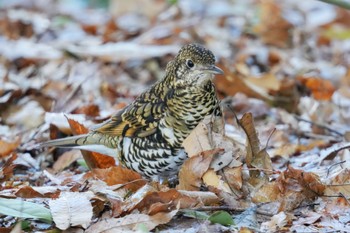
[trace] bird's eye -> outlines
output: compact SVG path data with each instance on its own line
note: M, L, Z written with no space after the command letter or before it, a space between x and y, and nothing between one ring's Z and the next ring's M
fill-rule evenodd
M193 68L194 66L194 64L192 60L188 59L187 58L186 63L187 67L189 68Z

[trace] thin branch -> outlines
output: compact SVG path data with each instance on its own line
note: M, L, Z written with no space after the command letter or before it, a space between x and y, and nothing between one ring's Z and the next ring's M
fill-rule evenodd
M344 135L336 130L335 130L330 127L326 125L317 123L306 119L304 119L296 115L294 116L297 120L301 121L306 122L310 124L314 125L318 127L323 128L329 131L330 132L331 132L342 137L344 136Z

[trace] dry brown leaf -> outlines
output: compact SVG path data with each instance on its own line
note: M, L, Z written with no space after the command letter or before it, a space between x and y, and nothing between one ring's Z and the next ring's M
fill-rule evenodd
M221 175L217 175L212 169L208 170L203 176L203 181L207 186L211 186L219 190L227 192L235 195L235 191L240 189L242 185L242 177L239 178L236 183L235 177L236 178L234 174L231 174L234 176L230 176L229 173L226 173L227 170L233 168L225 168L224 171L224 175L226 176L222 177ZM234 170L238 171L237 170L236 167ZM235 189L237 190L232 190Z
M215 193L212 192L196 191L178 190L179 193L187 197L193 198L197 201L196 205L198 206L205 205L217 205L220 201L220 200ZM187 203L191 205L184 205L181 200L180 205L181 203L181 208L191 208L189 207L193 204L191 203Z
M279 107L285 109L289 112L295 113L298 109L298 104L300 100L300 97L307 94L305 90L300 90L298 84L295 80L287 78L286 78L281 81L281 84L278 90L269 90L268 94L272 97L271 101L271 105L277 107Z
M323 194L325 190L325 185L321 183L319 177L315 174L311 172L306 172L302 170L292 168L290 165L287 170L284 173L285 178L289 179L293 179L299 182L297 183L302 186L305 192L305 195L310 198L313 198L318 196L323 195Z
M325 80L321 78L315 77L310 77L298 76L296 79L301 82L301 84L311 91L312 96L317 100L330 100L332 96L336 89L333 85L329 80Z
M7 141L3 139L0 138L0 158L3 158L7 156L11 153L18 147L21 142L20 138L18 136L15 140L11 141Z
M194 199L181 194L180 192L174 189L171 189L167 191L159 191L161 192L155 191L143 192L141 197L143 198L141 200L138 194L133 195L130 199L132 205L128 209L128 213L135 209L140 210L138 211L149 213L152 211L154 214L156 207L158 210L167 208L167 211L170 211L174 209L179 202L181 208L185 208L189 206L194 207L198 202ZM139 200L135 200L135 196L137 199Z
M256 32L264 43L284 48L288 46L290 41L290 31L292 26L289 22L284 19L283 14L280 7L278 6L276 1L272 0L266 0L260 2L260 6L261 10L259 26L258 24L255 29Z
M100 115L100 111L99 106L94 104L89 104L91 105L86 105L78 108L73 111L72 113L75 114L83 114L90 117L96 117Z
M230 67L229 66L224 64L219 67L222 67L225 73L224 78L218 78L214 80L215 84L216 87L219 92L225 94L225 96L233 96L237 93L243 93L248 96L250 97L259 99L267 101L271 98L265 94L267 93L260 92L262 91L252 89L252 87L248 83L244 81L244 77L243 75L238 73L239 72L233 72L226 67Z
M156 227L161 224L165 224L169 222L176 214L178 210L173 210L172 212L166 213L161 212L151 216L144 214L130 214L124 217L120 218L116 218L102 219L98 222L90 226L85 232L88 233L103 232L107 233L122 232L126 233L129 232L137 232L138 229L142 229L146 228L148 232L152 230Z
M17 155L18 154L14 153L12 155L7 158L6 162L1 166L0 171L0 183L1 183L10 179L13 175L13 169L14 169L16 165L13 162L17 159Z
M238 190L240 190L241 189L243 184L242 171L242 166L238 166L240 167L232 167L234 168L226 167L223 171L226 178L227 183L228 181L229 186L234 188Z
M194 206L213 205L218 203L219 201L218 197L214 193L208 192L190 191L171 189L164 191L156 191L149 186L150 185L145 185L127 200L124 207L125 211L130 212L136 209L143 213L154 214L160 212L165 212L173 210L179 205L180 209L187 208L193 208Z
M279 200L280 204L280 206L278 211L290 211L294 210L299 207L301 203L305 200L305 196L303 193L294 191L295 190L291 190L286 193L284 193L282 198Z
M346 197L346 198L350 198L350 170L348 169L344 169L344 170L335 177L334 177L329 185L327 185L325 191L325 195L330 196L337 195L340 193Z
M179 173L179 184L176 188L180 190L185 190L194 191L199 190L203 174L207 171L213 158L217 153L222 152L222 149L215 149L213 150L205 151L196 156L187 159L181 167Z
M272 202L278 200L280 197L280 192L279 188L278 183L274 182L269 182L271 183L266 183L259 188L260 189L255 190L255 192L251 193L252 201L256 203Z
M108 185L125 184L124 188L134 191L138 190L141 187L146 184L146 180L144 180L140 174L129 169L125 168L121 166L115 166L110 168L102 169L94 169L85 175L86 179L87 178L91 176L99 179L102 180L108 184Z
M105 155L95 152L93 152L82 150L83 157L86 162L87 165L90 169L95 168L107 168L112 167L116 165L116 162L114 158L110 156ZM73 119L67 118L71 128L74 135L86 134L89 130L81 124Z
M253 118L251 113L245 113L239 121L240 125L243 129L247 136L248 145L247 148L246 163L248 167L254 167L258 169L260 169L266 174L267 174L271 173L272 169L272 162L268 154L265 149L260 150L260 142L254 125ZM256 173L256 171L252 171L251 174Z
M57 198L60 194L60 190L55 187L36 187L34 188L30 186L23 186L25 187L21 187L15 194L17 197L26 198ZM46 188L46 190L43 190L43 188Z

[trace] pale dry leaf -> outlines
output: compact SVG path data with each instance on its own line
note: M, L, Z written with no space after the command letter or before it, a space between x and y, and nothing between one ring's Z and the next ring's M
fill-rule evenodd
M178 190L179 193L188 197L195 198L199 203L203 203L205 205L210 205L217 204L220 200L217 195L212 192L198 191L192 191L182 190Z
M5 39L0 41L0 53L6 57L11 60L19 58L45 59L59 59L63 53L57 49L47 44L39 43L35 42L30 39L22 39L24 38L14 41Z
M88 233L103 232L107 233L122 232L126 233L129 232L136 232L140 229L145 229L145 227L148 232L152 230L159 225L168 223L176 214L179 210L174 210L168 213L161 212L151 216L144 214L129 214L124 217L120 218L114 218L104 219L90 226L85 232Z
M51 212L53 220L55 223L57 228L62 229L60 230L65 230L72 226L81 226L86 229L89 225L93 216L92 207L90 200L94 195L92 192L63 192L58 199L50 200L49 205Z
M274 74L270 73L267 73L259 77L253 77L251 76L244 79L247 84L249 83L252 85L265 89L265 95L267 95L269 90L277 90L280 88L281 82Z
M212 162L210 166L212 168L216 171L217 171L225 167L231 163L234 156L235 158L239 157L239 149L236 145L235 147L235 142L230 138L222 134L213 132L212 135L213 140L214 148L220 148L224 149L224 153L220 154L220 155L215 157Z
M323 215L319 224L321 226L327 228L325 227L329 227L332 231L337 232L349 232L349 224L346 224L337 219L333 216L325 216Z
M240 190L241 189L243 184L242 169L242 165L235 167L226 167L223 171L224 174L227 182L228 182L229 186L230 186L238 190Z
M42 107L37 101L31 100L27 97L26 97L20 100L18 104L19 105L10 105L9 111L9 115L5 117L8 119L6 120L7 124L12 125L10 124L22 126L22 130L26 129L30 129L38 127L43 122L44 118L45 111Z
M280 191L277 182L268 182L270 183L265 182L262 184L260 184L260 188L254 189L251 193L252 201L256 203L271 202L278 200L280 196Z
M290 219L290 216L284 212L283 211L279 213L273 216L272 216L271 220L267 222L263 222L260 229L263 232L274 232L278 231L287 224Z
M230 186L229 188L228 184L221 179L221 176L217 175L214 170L210 169L203 175L203 182L208 186L212 186L218 189L226 192L231 193Z
M155 57L159 57L163 56L167 54L173 54L177 53L179 49L178 46L170 45L167 46L163 45L143 45L133 42L119 42L117 43L110 43L85 46L86 45L74 45L72 44L67 46L67 50L77 55L82 56L86 56L88 57L93 56L98 58L104 61L111 61L113 62L130 60L131 59L146 59Z
M35 160L29 153L19 153L18 155L17 153L17 158L13 163L17 165L22 165L28 167L32 167L38 169L39 167L39 161Z
M68 151L62 154L53 165L53 170L56 172L62 171L64 169L80 158L82 158L81 152L78 150L70 150L72 151Z
M209 130L207 126L204 122L200 122L197 126L184 141L182 145L185 149L188 155L188 157L192 157L198 154L203 151L209 150L213 149L209 139L208 134Z
M293 222L293 225L309 225L314 223L319 220L322 216L321 214L315 212L309 211L306 212L308 213L303 213L301 217L297 217L299 218L297 220Z
M150 185L148 184L147 184L140 188L128 198L125 202L123 209L128 211L133 209L137 205L142 202L147 195L148 194L156 191L156 189Z
M336 176L332 179L330 184L328 185L326 185L325 191L325 195L330 196L337 195L340 193L345 196L345 197L350 198L350 170L348 169L344 169Z

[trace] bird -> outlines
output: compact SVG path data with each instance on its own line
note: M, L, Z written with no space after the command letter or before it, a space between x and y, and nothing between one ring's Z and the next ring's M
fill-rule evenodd
M193 43L182 46L175 58L167 64L164 77L141 94L130 104L118 112L106 121L91 128L87 134L52 140L41 143L40 147L74 147L98 152L109 151L104 154L116 156L122 165L141 174L145 178L157 181L163 181L177 176L180 167L187 158L187 154L182 144L196 126L207 116L213 115L222 118L222 112L213 81L214 75L223 74L223 70L215 65L215 57L212 52L200 44ZM95 148L105 148L100 150Z

